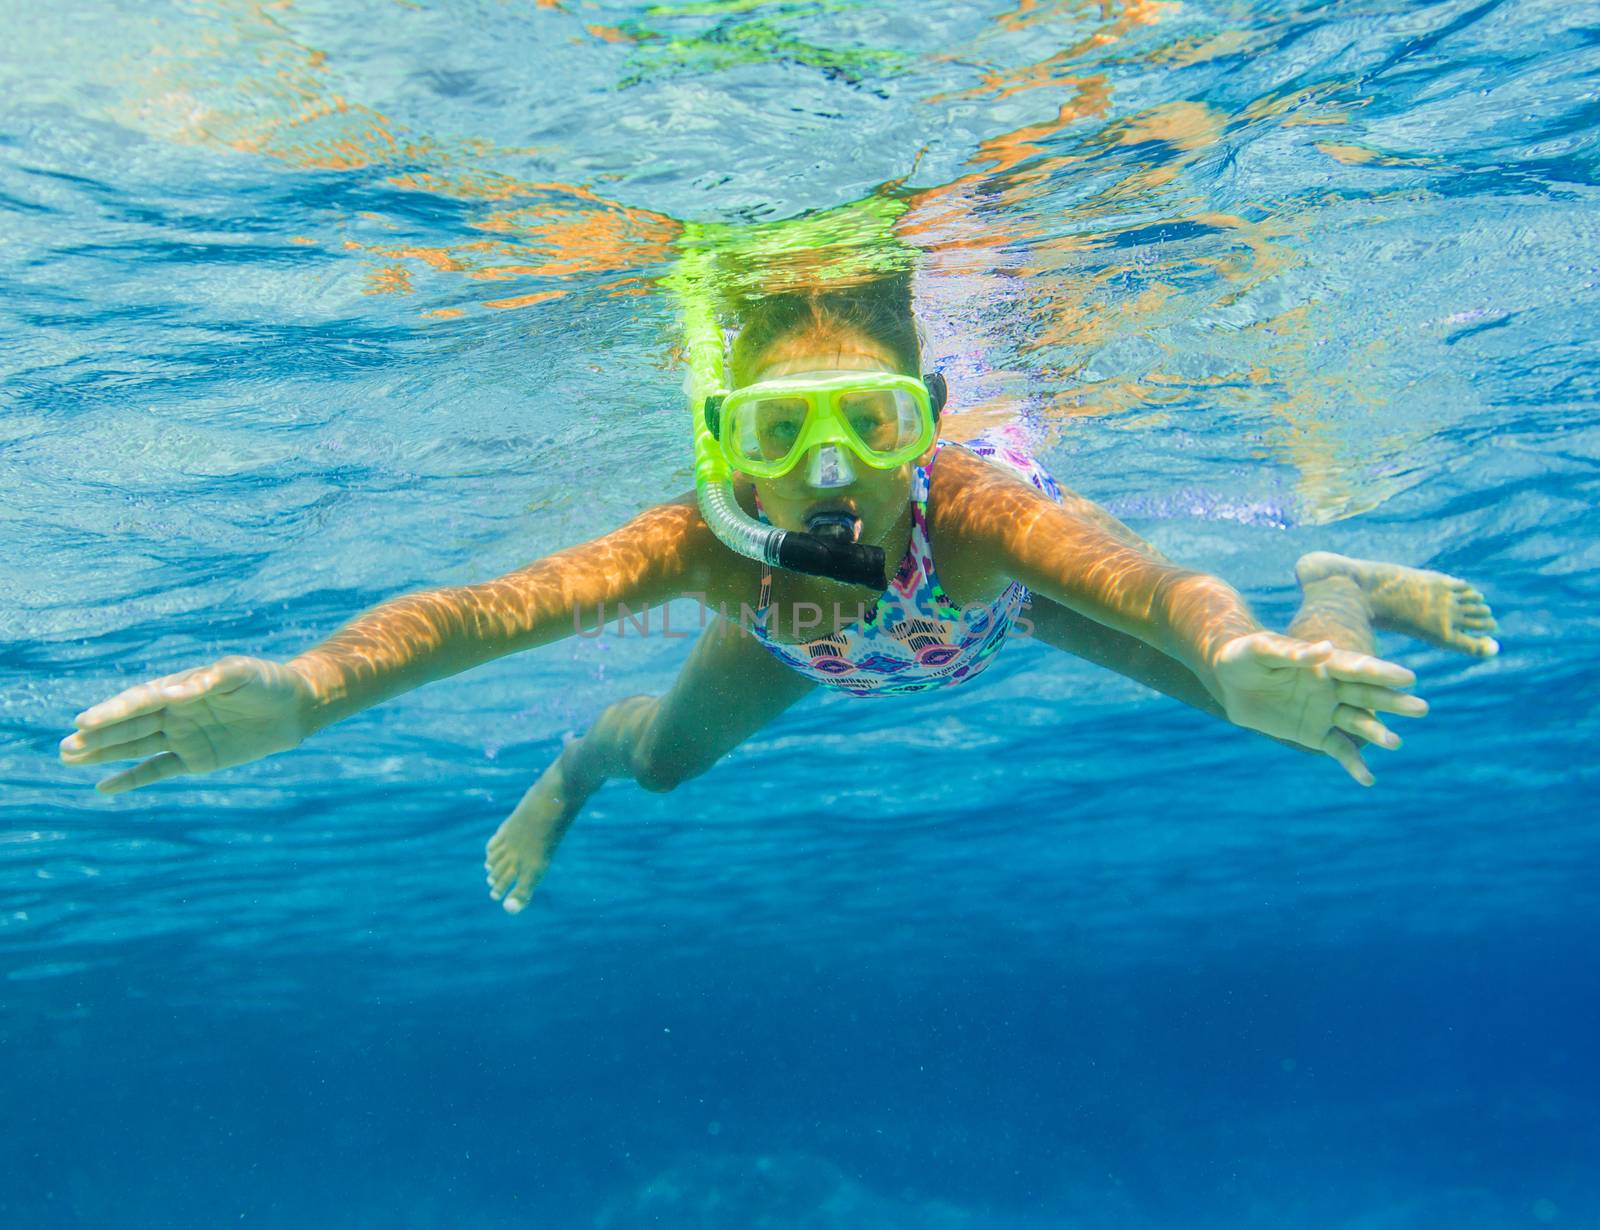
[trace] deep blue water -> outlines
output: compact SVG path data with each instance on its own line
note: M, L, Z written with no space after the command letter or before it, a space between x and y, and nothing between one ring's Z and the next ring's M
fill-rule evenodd
M1600 908L1596 770L1600 496L1600 10L1567 0L1120 3L250 4L7 6L0 78L0 898L0 1225L24 1227L1324 1227L1352 1230L1600 1225ZM287 658L394 593L485 579L606 529L689 484L671 302L658 290L680 222L790 218L904 182L930 357L951 376L954 414L1014 425L1062 480L1110 507L1174 557L1229 578L1276 628L1294 611L1293 561L1316 548L1440 569L1473 581L1494 603L1504 652L1486 662L1386 637L1434 707L1396 754L1371 753L1376 789L1024 641L969 687L885 703L813 696L705 776L666 796L612 784L590 804L528 912L509 919L483 893L481 846L535 775L610 700L669 684L687 642L658 636L565 641L399 698L263 763L104 800L54 753L76 712L131 683L237 652Z

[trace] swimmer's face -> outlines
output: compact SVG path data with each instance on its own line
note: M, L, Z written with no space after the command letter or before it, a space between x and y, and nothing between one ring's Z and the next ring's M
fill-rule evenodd
M753 480L769 521L783 529L804 530L808 518L818 512L845 510L862 520L860 543L882 545L909 506L913 464L909 462L887 470L870 467L851 454L849 458L855 478L849 485L816 489L807 482L807 465L804 459L785 475ZM813 336L779 339L762 355L751 374L751 383L817 372L897 372L893 353L865 335L840 330L821 342Z

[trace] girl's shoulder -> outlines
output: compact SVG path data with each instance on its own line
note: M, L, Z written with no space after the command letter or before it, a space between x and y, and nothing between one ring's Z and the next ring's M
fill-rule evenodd
M1009 492L1013 497L1019 488L1032 493L1035 489L1015 472L980 455L961 441L947 441L941 445L929 467L928 519L931 527L943 521L955 525L969 521L1002 495Z
M988 459L962 443L953 441L941 445L930 467L926 520L928 537L946 591L954 597L959 593L977 601L996 593L1012 580L1003 561L1007 558L1006 543L1034 501L1053 502L1054 497L1010 465ZM1053 483L1040 471L1039 483ZM1028 462L1030 472L1038 467Z
M988 601L1010 581L1003 573L995 546L999 525L994 493L1010 484L1010 476L957 441L941 444L930 466L925 518L929 546L944 590L957 603Z

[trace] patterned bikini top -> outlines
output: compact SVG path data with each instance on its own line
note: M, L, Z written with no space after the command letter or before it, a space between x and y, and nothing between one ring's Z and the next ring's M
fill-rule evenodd
M938 582L928 535L926 509L932 465L947 441L939 440L928 467L915 467L911 491L912 525L909 548L888 588L862 612L862 618L835 631L831 627L816 639L793 644L773 640L766 629L771 590L771 570L764 568L753 634L776 657L820 684L861 696L906 694L957 683L980 674L1001 646L1030 592L1014 581L991 604L955 607ZM1053 500L1060 501L1060 490L1049 474L1024 452L979 438L965 443L968 449L1017 473Z

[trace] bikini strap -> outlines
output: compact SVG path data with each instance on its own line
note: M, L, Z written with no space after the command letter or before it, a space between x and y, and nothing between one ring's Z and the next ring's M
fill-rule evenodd
M766 628L771 586L771 571L770 566L764 564L758 599L758 606L756 612L756 629L763 632Z
M768 608L770 603L771 579L771 566L764 562L756 612L756 631L764 633L766 629ZM758 492L752 491L758 519L765 524L770 524L763 511Z
M926 512L926 506L931 488L931 470L939 451L949 441L937 440L933 457L929 459L927 467L917 466L913 475L912 494L913 536L912 549L923 563L925 580L937 609L947 616L958 611L939 581L933 565L933 551L929 536Z
M926 543L927 532L926 513L926 505L931 488L931 470L939 451L948 442L941 439L936 442L934 452L926 467L919 465L914 468L911 492L913 519L914 524Z

